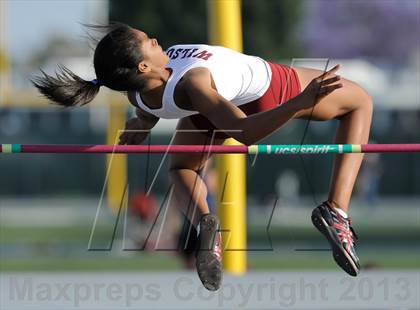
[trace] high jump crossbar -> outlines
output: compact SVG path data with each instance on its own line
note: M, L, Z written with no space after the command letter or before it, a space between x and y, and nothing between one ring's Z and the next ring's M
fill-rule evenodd
M420 144L309 144L255 145L248 146L242 145L83 145L61 144L0 144L0 153L121 153L125 154L134 153L190 153L257 154L271 154L275 155L300 154L332 154L355 153L377 153L400 152L420 152Z

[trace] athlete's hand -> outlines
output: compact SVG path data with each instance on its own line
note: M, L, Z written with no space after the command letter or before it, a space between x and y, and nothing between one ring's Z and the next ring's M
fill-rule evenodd
M300 95L299 101L302 109L310 108L317 104L320 100L324 98L336 90L343 87L343 83L337 83L340 81L341 77L335 74L341 66L338 64L328 71L327 71L311 81L305 89Z
M123 133L120 135L119 140L119 144L122 145L126 144L129 145L137 145L142 143L149 133L149 130L145 131L144 129L143 122L137 117L135 117L128 120L125 125L125 129Z

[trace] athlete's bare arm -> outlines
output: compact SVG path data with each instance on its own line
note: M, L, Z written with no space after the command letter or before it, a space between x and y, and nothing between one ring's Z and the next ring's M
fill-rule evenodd
M191 70L184 76L186 89L192 104L195 109L210 120L217 128L227 130L236 130L239 132L225 132L229 135L245 145L250 145L255 143L273 132L295 116L297 112L312 106L336 89L342 87L340 83L333 84L341 79L333 74L338 70L339 66L337 66L312 81L302 93L294 98L273 109L248 116L235 105L222 97L217 92L211 85L212 80L210 71L205 68L199 68Z
M136 117L132 118L126 122L125 131L120 135L119 140L119 144L126 144L130 145L141 144L145 140L149 133L151 129L155 126L159 119L159 118L136 107Z

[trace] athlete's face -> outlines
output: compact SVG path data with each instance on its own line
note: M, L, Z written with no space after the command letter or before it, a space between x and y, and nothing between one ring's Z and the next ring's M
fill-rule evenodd
M165 67L169 60L169 58L158 43L158 41L154 38L149 38L145 32L135 29L133 29L138 39L140 44L140 51L143 56L143 61L139 65L139 70L142 72L148 72L148 70L158 69L165 68Z

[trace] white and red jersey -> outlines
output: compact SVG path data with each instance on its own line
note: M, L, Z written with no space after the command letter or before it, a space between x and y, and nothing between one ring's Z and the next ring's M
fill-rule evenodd
M174 91L177 84L186 72L194 68L205 67L210 71L216 87L219 94L237 106L254 101L262 97L269 87L271 79L272 73L271 69L268 63L259 57L246 55L224 47L199 44L190 44L186 45L176 45L167 49L166 52L170 59L166 67L172 69L172 72L165 87L162 102L162 107L158 109L151 109L142 102L139 92L136 93L136 101L140 108L160 118L169 119L181 118L196 114L199 112L181 109L174 103Z

